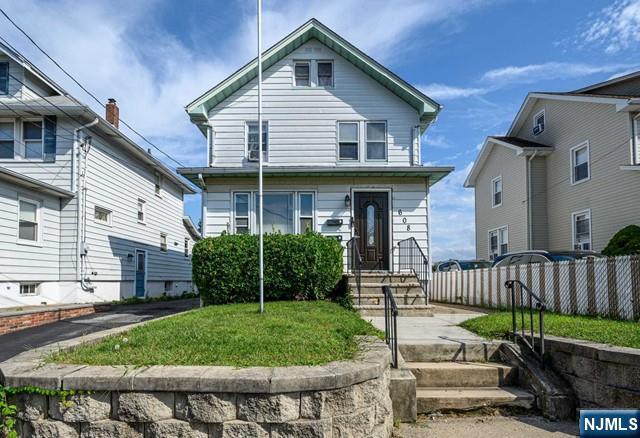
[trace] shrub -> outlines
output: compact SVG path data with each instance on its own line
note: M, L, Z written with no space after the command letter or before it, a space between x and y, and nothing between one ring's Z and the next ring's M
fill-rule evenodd
M265 234L264 239L264 292L265 300L286 300L299 299L312 300L323 299L329 296L341 279L343 263L342 255L343 249L339 241L314 233L309 232L301 235L285 234ZM217 237L203 239L194 246L192 260L194 281L205 304L216 304L258 301L259 294L258 236L252 235L224 235Z
M611 239L608 244L602 252L605 256L620 256L636 254L640 254L640 226L634 225L629 225L616 233Z

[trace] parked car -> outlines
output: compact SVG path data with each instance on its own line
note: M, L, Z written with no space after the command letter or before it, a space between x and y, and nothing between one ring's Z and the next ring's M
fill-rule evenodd
M451 259L451 260L444 261L436 264L434 270L436 272L462 271L478 269L491 268L491 262L483 260L455 260Z
M495 267L509 266L534 263L543 263L575 260L592 257L593 258L601 257L600 254L594 251L577 250L567 251L552 251L532 250L530 251L524 251L509 253L500 256L495 259L492 266Z

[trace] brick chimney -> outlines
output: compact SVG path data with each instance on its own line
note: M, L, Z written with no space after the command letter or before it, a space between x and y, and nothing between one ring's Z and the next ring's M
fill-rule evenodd
M116 102L115 98L109 98L106 107L106 120L116 128L119 128L119 109Z

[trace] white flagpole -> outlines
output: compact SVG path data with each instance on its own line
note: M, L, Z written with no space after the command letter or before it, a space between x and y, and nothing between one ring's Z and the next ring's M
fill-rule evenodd
M259 165L258 180L259 192L258 197L259 203L258 207L259 213L259 277L260 299L260 313L264 313L264 251L263 228L263 163L262 140L263 135L262 128L262 35L262 28L261 0L257 0L258 34L258 143Z

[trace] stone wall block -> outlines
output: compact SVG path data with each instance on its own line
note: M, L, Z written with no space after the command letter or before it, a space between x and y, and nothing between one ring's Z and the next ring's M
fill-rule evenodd
M81 438L143 438L144 432L144 428L143 424L130 424L118 421L108 420L82 424L81 427Z
M210 393L178 393L175 400L176 406L176 418L184 420L206 423L220 423L236 419L236 404L237 398L236 394L228 393L220 393L216 394Z
M49 415L54 419L63 421L76 423L83 422L91 422L110 419L111 409L111 395L107 392L98 392L100 393L76 395L68 397L65 400L60 397L51 397L49 400Z
M26 437L33 438L75 438L79 437L79 429L77 425L69 424L59 421L44 420L40 421L35 421L25 424L23 430Z
M331 419L324 419L322 420L298 420L287 423L272 425L271 432L271 438L332 438L332 424Z
M229 421L216 426L212 427L212 431L211 436L217 438L269 438L269 431L268 426L264 426L256 423L240 421Z
M640 391L635 391L603 385L596 383L594 385L597 403L603 408L612 409L637 409L640 405Z
M238 395L238 411L237 416L239 420L251 421L259 423L282 423L298 419L300 414L300 393L288 393L284 394L267 395L259 394Z
M208 438L209 436L208 425L200 423L191 423L179 420L166 420L147 424L145 431L145 438Z
M358 407L361 408L368 407L376 405L379 400L382 397L385 387L388 391L388 383L386 387L383 386L384 382L384 378L377 378L355 385L355 389Z
M346 413L355 411L358 407L358 395L354 385L349 387L341 388L336 390L302 393L301 400L301 408L300 412L302 418L315 419L331 417L336 413Z
M149 422L165 420L173 418L174 399L174 393L170 392L158 392L150 393L133 392L129 393L119 393L117 399L117 416L120 420L128 422Z
M393 410L391 397L386 392L377 403L375 407L375 420L376 424L381 424L389 419L393 420Z
M47 412L47 401L46 396L38 394L29 394L21 393L9 397L8 403L13 404L17 407L17 418L26 421L34 421L46 418Z
M375 426L375 408L367 408L355 413L346 415L337 416L333 418L333 438L369 437Z

